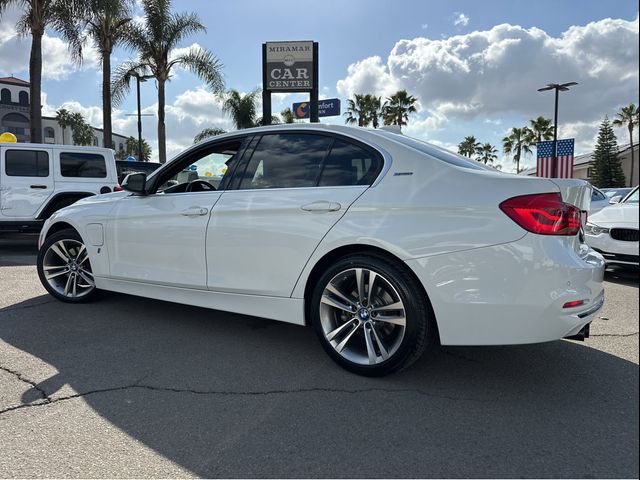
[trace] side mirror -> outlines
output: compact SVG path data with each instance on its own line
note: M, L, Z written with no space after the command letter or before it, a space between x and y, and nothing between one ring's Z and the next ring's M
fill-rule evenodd
M621 199L622 201L622 196L620 195L615 195L617 196L613 196L609 201L610 204L615 204L620 203Z
M146 173L132 173L127 175L123 181L121 186L124 190L140 195L145 195L146 193L145 189L146 183Z

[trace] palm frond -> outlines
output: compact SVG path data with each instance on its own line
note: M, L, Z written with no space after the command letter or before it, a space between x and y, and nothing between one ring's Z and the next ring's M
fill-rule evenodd
M187 53L176 58L169 63L168 67L169 71L173 65L177 64L191 71L204 81L214 94L220 94L224 89L224 81L222 73L223 64L209 51L196 47L192 47Z

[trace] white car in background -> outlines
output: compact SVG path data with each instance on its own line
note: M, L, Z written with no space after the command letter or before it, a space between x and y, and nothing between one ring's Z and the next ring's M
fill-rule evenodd
M608 264L629 265L639 265L639 207L638 203L639 193L637 186L633 191L626 196L620 203L614 204L589 217L585 231L587 243L594 249L602 254Z
M126 191L85 199L52 215L42 230L37 265L41 282L52 296L66 302L92 300L101 289L313 326L325 351L340 365L362 375L382 375L407 367L436 341L446 345L524 344L588 336L588 326L603 303L604 259L582 242L582 219L589 206L591 187L585 181L532 178L491 171L459 155L396 133L331 125L298 124L247 129L215 137L193 146L148 176L142 173L129 175L122 184ZM222 173L220 184L209 181Z

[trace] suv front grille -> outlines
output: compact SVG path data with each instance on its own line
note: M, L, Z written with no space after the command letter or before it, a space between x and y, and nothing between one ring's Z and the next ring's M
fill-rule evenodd
M639 241L639 230L634 229L618 228L613 228L610 232L611 237L616 240L625 241L635 241L635 242Z

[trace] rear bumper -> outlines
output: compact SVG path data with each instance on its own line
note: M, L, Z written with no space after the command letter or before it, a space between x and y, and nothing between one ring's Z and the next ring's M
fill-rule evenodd
M604 301L603 279L605 262L600 254L583 245L580 251L573 250L571 238L528 234L516 242L490 247L412 260L406 262L422 282L430 298L438 325L441 343L445 345L496 345L537 343L555 340L576 334L596 316ZM563 308L565 302L583 300L585 304L572 308Z

